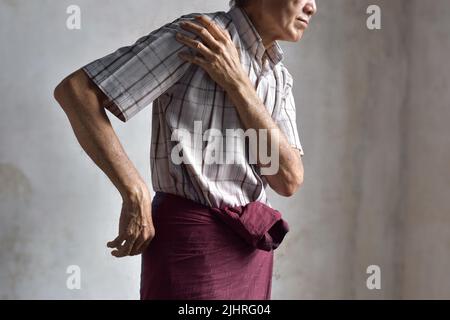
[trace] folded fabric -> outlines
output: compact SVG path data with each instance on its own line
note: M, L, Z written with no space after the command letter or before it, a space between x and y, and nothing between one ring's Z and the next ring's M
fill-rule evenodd
M226 206L222 208L210 208L225 223L245 240L249 244L255 248L267 251L275 250L281 243L289 229L288 223L283 219L280 212L259 201L253 201L244 206L240 206L232 207Z

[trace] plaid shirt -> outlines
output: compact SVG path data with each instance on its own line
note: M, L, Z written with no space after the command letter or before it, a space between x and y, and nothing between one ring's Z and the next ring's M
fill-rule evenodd
M88 75L108 97L110 101L106 108L124 122L130 119L141 110L152 103L152 130L150 159L153 189L181 196L211 207L240 206L255 201L260 201L271 207L265 192L267 181L256 164L250 164L248 160L248 146L244 146L234 157L235 161L231 164L182 163L177 165L171 161L171 153L174 147L181 144L183 157L192 159L195 153L191 145L184 145L179 141L171 141L172 132L176 129L184 129L194 134L194 121L201 121L203 134L206 130L213 128L224 132L228 129L245 129L240 120L236 109L223 89L209 77L203 69L178 57L177 52L188 50L195 55L194 50L176 40L175 33L180 32L200 39L197 35L181 28L180 21L193 21L197 13L184 15L139 39L132 45L120 48L113 52L82 67ZM234 6L227 12L222 11L204 14L223 28L227 30L240 53L242 64L267 110L279 127L285 134L290 144L304 154L297 130L295 105L292 90L293 78L282 63L283 52L277 42L266 50L259 35L244 10ZM203 141L202 151L208 145L207 141ZM225 147L222 152L228 153Z

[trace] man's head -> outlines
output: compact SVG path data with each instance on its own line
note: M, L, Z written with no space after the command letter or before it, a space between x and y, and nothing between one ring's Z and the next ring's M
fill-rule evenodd
M266 45L270 45L273 41L278 40L296 42L300 40L309 23L312 16L316 13L317 9L316 0L231 0L230 4L240 7L245 10L263 39Z

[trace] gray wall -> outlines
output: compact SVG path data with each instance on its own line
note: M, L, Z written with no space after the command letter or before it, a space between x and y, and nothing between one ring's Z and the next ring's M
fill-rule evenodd
M445 0L434 0L431 5L421 1L415 1L411 9L411 16L421 16L416 23L411 25L409 40L409 69L407 102L404 115L406 128L403 150L404 164L403 201L404 205L401 218L403 229L403 240L399 249L402 256L402 263L399 273L399 284L405 298L450 298L450 278L448 273L450 269L450 117L450 65L448 61L450 50L450 2Z
M450 92L450 68L446 60L450 47L450 2L443 0L428 2L416 0L334 0L319 2L319 13L301 43L282 43L286 53L285 62L295 79L298 125L304 149L305 183L293 198L283 198L269 191L273 205L283 212L292 229L276 254L273 289L273 299L398 298L450 298L450 280L446 278L450 263L450 178L448 171L450 160ZM120 197L107 178L92 162L78 144L65 116L52 98L52 90L65 75L94 59L133 42L140 36L185 13L228 10L227 1L167 1L157 3L148 0L56 1L0 0L0 88L2 96L0 130L0 298L138 299L140 257L117 259L109 255L106 242L115 238L120 210ZM130 157L150 186L149 153L151 116L150 107L126 124L110 117ZM65 28L66 7L77 3L82 9L82 30L70 31ZM382 30L371 31L365 27L366 9L369 4L378 4L382 9ZM366 289L366 267L373 264L380 265L382 273L382 290ZM81 266L82 290L68 290L66 268L72 264Z

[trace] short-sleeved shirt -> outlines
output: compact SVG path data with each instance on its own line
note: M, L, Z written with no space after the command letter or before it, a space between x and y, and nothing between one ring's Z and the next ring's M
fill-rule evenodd
M211 207L242 206L254 201L260 201L271 207L266 194L267 179L261 173L259 166L249 161L248 144L240 143L241 149L235 147L234 162L207 163L200 161L178 164L173 161L172 153L177 147L184 159L193 159L199 148L206 151L211 140L207 139L196 145L171 137L175 130L188 130L184 132L208 134L208 129L216 129L225 134L226 130L246 130L239 118L238 112L225 91L200 67L181 59L176 53L187 50L196 55L195 50L177 41L175 37L177 32L184 33L201 40L197 35L181 28L180 21L195 21L198 12L182 16L139 39L133 44L119 49L84 66L83 69L109 99L107 109L124 122L130 119L143 109L152 104L152 127L150 161L153 190L178 195ZM228 32L240 53L241 63L266 109L292 146L300 150L300 155L305 156L297 129L295 104L292 90L293 78L282 62L283 52L277 41L267 50L245 10L233 5L228 12L203 13ZM223 154L227 153L227 144L223 143Z

